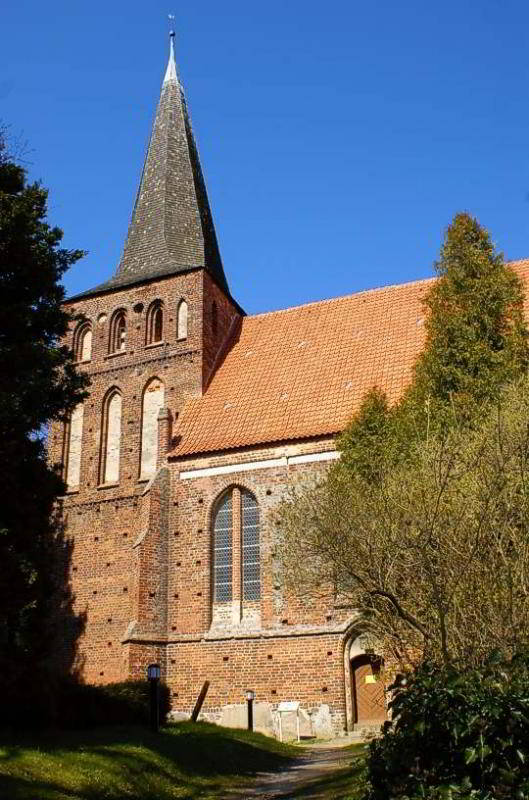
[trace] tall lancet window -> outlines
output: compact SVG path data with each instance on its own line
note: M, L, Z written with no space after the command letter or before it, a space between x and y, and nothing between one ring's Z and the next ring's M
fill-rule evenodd
M115 353L125 351L126 347L126 316L125 311L119 309L112 318L110 326L109 353Z
M259 508L255 496L245 489L234 487L222 495L214 512L212 528L213 542L213 599L215 603L227 602L239 598L249 603L260 600L260 521Z
M259 509L255 497L247 491L241 491L242 512L241 516L242 538L243 599L249 601L259 600L260 596L260 530Z
M103 484L117 483L119 481L120 465L121 429L122 407L122 397L118 390L111 390L104 404L102 434L101 463L101 469L100 482Z
M161 301L155 301L151 306L147 314L146 339L146 344L151 344L158 343L163 341L163 307Z
M233 518L232 493L228 492L223 498L218 506L214 520L213 539L213 555L214 561L213 565L214 577L214 602L220 602L232 601L232 571L233 553L232 538Z
M164 384L157 378L153 378L146 386L143 394L140 472L140 479L150 479L156 471L158 451L158 414L164 403Z
M185 300L181 300L178 308L177 323L177 340L183 340L187 339L188 335L188 306Z
M66 483L68 489L74 489L78 487L80 482L80 477L83 425L84 407L82 403L76 406L72 413L67 430L66 475Z

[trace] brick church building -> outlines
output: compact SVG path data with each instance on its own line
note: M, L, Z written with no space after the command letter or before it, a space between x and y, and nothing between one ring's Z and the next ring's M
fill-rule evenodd
M106 282L66 301L69 308L84 317L70 332L67 341L91 381L90 397L74 411L68 425L54 425L50 434L50 458L63 466L67 492L62 501L68 536L73 540L71 579L77 613L86 613L86 627L79 645L79 663L85 681L99 683L145 677L147 664L157 661L170 688L173 711L189 714L205 680L210 682L202 717L226 724L245 724L245 689L255 691L257 728L277 731L279 702L299 701L303 732L327 735L385 719L383 683L375 678L380 660L365 649L362 628L354 614L329 602L310 605L285 592L275 550L278 532L271 514L288 487L301 478L318 476L337 456L335 440L371 386L382 386L395 401L410 378L412 365L424 342L422 298L432 281L424 280L248 317L232 296L223 267L201 167L183 91L176 70L171 39L171 51L123 255L115 275ZM524 280L529 279L529 260L514 265Z

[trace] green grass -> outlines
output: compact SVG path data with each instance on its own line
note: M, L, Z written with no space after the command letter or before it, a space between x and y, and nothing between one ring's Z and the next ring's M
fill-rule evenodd
M61 732L37 735L22 734L8 737L0 733L0 800L162 800L227 797L230 789L251 784L255 772L284 768L298 751L293 747L264 736L240 730L222 728L204 723L181 723L168 726L155 735L140 727L104 728L83 732Z

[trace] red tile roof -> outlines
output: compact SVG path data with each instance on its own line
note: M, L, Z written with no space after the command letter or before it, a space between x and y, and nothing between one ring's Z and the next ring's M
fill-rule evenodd
M343 429L369 389L377 385L386 392L390 401L397 400L410 379L412 367L425 340L423 298L434 278L365 291L352 295L244 318L239 336L216 373L203 397L190 400L183 407L175 433L178 442L169 455L173 457L233 449L251 445L307 438L337 433ZM524 282L529 286L529 260L510 263ZM529 300L525 310L529 317Z

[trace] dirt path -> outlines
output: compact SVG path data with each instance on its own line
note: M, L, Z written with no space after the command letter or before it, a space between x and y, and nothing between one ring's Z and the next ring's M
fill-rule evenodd
M242 790L231 796L240 800L250 800L257 797L261 800L291 800L299 789L305 789L303 796L304 800L314 800L327 796L315 787L313 792L309 792L309 788L312 783L319 783L321 779L348 767L353 757L351 751L342 749L348 742L343 740L339 743L330 743L308 747L283 771L271 773L258 773L257 778L257 784L250 789Z

